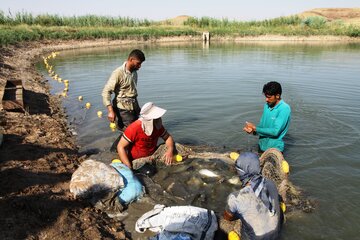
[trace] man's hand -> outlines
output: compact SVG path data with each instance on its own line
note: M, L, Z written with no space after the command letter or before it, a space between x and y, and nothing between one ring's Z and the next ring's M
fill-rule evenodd
M166 165L171 165L173 161L174 150L174 146L175 144L173 139L171 135L169 134L165 141L165 143L167 150L164 155L163 158Z
M116 118L116 115L114 111L112 106L110 105L107 106L108 112L108 119L110 122L114 122Z
M248 133L250 134L256 131L256 127L253 123L249 122L246 122L244 127L243 130Z
M167 165L171 165L173 161L173 151L172 149L168 149L165 153L163 157L165 161L166 166Z

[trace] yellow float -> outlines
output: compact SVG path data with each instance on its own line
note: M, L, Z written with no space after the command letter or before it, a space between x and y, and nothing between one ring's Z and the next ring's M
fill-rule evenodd
M112 121L109 125L110 129L113 131L117 130L116 129L116 124L113 122Z
M284 214L286 210L286 204L283 202L280 203L280 207L282 210Z
M183 159L181 155L177 154L178 155L174 155L173 159L178 162L181 162Z
M122 163L120 159L114 159L113 158L112 163Z
M228 240L240 240L240 236L234 231L230 231L228 235Z
M283 166L281 166L284 173L287 174L289 173L289 167L290 169L288 162L284 160L281 162L281 165Z
M239 156L239 153L235 152L231 152L230 154L230 158L235 161L235 159L236 161Z

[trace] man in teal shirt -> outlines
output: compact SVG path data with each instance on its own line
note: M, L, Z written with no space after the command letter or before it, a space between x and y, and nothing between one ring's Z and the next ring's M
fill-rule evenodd
M265 151L270 148L275 148L282 152L284 151L284 145L283 138L286 134L288 130L290 122L291 116L291 110L290 106L281 99L282 90L281 85L277 82L273 81L265 84L263 88L263 93L266 99L266 103L264 106L263 113L260 122L257 126L250 122L246 122L246 123L243 129L246 132L250 134L259 135L259 146L261 151Z

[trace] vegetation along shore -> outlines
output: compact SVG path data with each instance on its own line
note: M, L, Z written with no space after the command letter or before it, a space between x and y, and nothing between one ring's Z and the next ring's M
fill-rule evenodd
M0 45L6 45L26 41L52 40L57 39L63 40L76 39L80 40L105 38L108 39L127 39L146 40L155 38L181 36L188 36L201 37L202 32L207 31L211 32L212 37L218 38L225 37L232 38L253 36L279 35L284 36L300 36L304 37L313 36L343 36L355 38L360 37L360 24L356 21L350 21L345 18L336 18L337 15L342 16L348 12L348 16L353 16L357 19L360 15L360 9L341 9L337 12L332 11L330 12L325 9L302 14L259 21L240 21L224 19L216 19L207 17L197 18L185 16L180 16L176 18L162 21L155 21L144 19L135 19L123 17L106 17L93 15L66 17L55 15L34 15L27 13L6 14L0 11Z

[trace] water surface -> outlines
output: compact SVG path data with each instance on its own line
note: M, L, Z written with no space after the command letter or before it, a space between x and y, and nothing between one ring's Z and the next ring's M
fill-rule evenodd
M360 163L359 159L360 113L359 101L360 87L360 44L329 44L323 45L301 44L237 44L233 43L216 44L206 47L200 44L143 45L118 48L106 48L64 51L52 62L57 73L64 79L70 79L69 97L64 100L64 105L69 116L69 120L78 134L78 142L83 150L92 149L99 151L107 151L116 136L109 128L106 118L106 109L102 106L101 91L112 71L123 63L131 49L137 47L143 49L146 55L146 60L138 73L139 77L138 88L140 105L150 101L168 110L162 121L177 142L196 145L208 145L222 148L226 151L257 149L257 137L247 135L241 130L246 120L258 123L264 102L261 92L263 84L269 81L279 81L283 87L283 98L292 108L292 120L289 132L285 140L286 144L285 157L291 165L291 180L320 203L314 213L294 216L287 221L282 234L282 239L353 239L358 238L360 226L360 210L359 206L360 192ZM59 94L64 85L52 80L52 93ZM105 118L99 119L96 115L97 110L103 110ZM83 106L88 100L93 106L86 111ZM83 103L76 100L80 94L84 97Z

